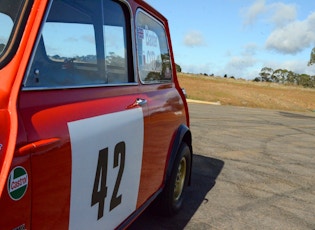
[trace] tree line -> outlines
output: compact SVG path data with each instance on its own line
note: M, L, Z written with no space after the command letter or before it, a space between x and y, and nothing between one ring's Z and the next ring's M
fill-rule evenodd
M263 82L271 82L284 84L297 85L310 88L315 88L315 76L311 76L307 74L298 74L292 71L286 70L287 69L282 69L272 70L274 69L268 67L264 67L259 74L259 77L257 77L252 81Z
M263 67L259 75L261 77L257 77L253 80L255 81L270 82L280 83L284 84L299 85L304 87L315 88L315 76L311 76L307 74L298 74L292 71L290 71L285 69L281 69L273 70L274 69L267 67ZM308 66L315 64L315 46L311 51L310 55L310 59L308 63Z
M271 82L284 84L293 85L297 85L310 88L315 88L315 76L313 76L306 74L300 74L284 69L279 69L273 70L272 68L268 67L264 67L259 74L259 77L257 77L252 81L261 82ZM310 55L310 59L306 65L310 66L315 64L315 46L311 51ZM176 68L177 72L181 72L181 67L177 64L176 63ZM225 73L224 77L226 78L227 76ZM205 74L203 75L207 76L209 75ZM234 78L233 76L230 78ZM213 73L212 75L209 76L213 76Z

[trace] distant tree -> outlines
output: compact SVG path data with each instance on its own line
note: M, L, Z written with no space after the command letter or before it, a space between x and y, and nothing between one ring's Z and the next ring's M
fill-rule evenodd
M312 81L311 87L314 88L315 88L315 76L311 76L311 83Z
M297 80L298 85L300 85L304 87L314 88L313 87L315 86L314 77L309 76L311 75L304 74L302 74L298 76L298 82Z
M204 73L204 76L208 76L208 74L206 73Z
M296 82L298 74L293 72L294 71L289 71L288 73L286 82L290 84L296 84Z
M273 69L268 67L264 67L263 69L262 67L260 74L259 74L261 78L261 81L266 82L270 82L272 81L271 76L272 76L274 71L273 70Z
M315 47L314 47L311 52L310 57L310 61L308 62L308 66L313 65L315 62Z
M181 66L175 63L176 65L176 71L178 72L182 72L182 70Z
M227 74L226 75L225 73L224 78L227 78Z
M125 60L124 58L120 56L115 54L114 52L110 52L108 56L106 56L106 64L109 65L119 67L124 67L125 65Z
M280 83L284 83L286 82L287 76L289 72L288 70L284 69L278 69L274 71L271 77L271 79L273 82Z
M268 67L264 67L261 71L259 75L260 75L260 77L256 77L253 81L258 82L262 81L265 82L272 82L284 84L296 84L305 87L311 88L315 88L315 76L311 76L306 74L298 74L292 71L291 71L284 69L278 69L274 71L273 70L273 69ZM313 49L314 53L314 63L312 64L315 64L315 48Z
M271 81L277 83L286 83L295 84L296 82L296 76L297 74L291 71L284 69L278 69L274 71L271 77Z
M52 58L56 60L58 60L62 58L58 55L53 55Z

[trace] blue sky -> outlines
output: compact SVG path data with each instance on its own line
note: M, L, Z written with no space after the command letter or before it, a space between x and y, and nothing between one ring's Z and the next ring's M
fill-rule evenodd
M277 0L196 0L192 1L184 0L145 0L168 19L170 28L173 48L176 63L181 66L183 72L196 73L205 73L223 76L225 74L238 78L251 79L257 77L263 67L270 67L275 70L280 68L295 71L293 72L315 75L315 66L307 66L310 56L311 49L315 46L315 1L311 0L307 1Z

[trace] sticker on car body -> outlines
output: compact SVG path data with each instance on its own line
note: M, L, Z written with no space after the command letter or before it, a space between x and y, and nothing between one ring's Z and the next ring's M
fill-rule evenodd
M141 108L137 108L120 112L89 118L68 123L71 142L72 154L71 198L70 203L70 212L69 229L112 229L116 227L134 211L136 210L140 180L142 161L144 134L144 128L143 113Z
M11 170L11 171L9 175L7 185L8 193L11 199L15 201L17 201L21 199L23 197L27 190L28 184L28 174L25 168L21 167L22 166L18 166Z

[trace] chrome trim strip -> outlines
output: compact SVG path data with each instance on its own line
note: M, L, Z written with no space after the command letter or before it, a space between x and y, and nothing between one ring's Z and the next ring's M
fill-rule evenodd
M101 84L89 85L71 86L50 87L23 87L22 90L25 91L35 91L52 90L56 90L73 89L78 89L93 88L110 87L116 87L133 86L138 86L138 83L136 82L132 83L114 84Z

